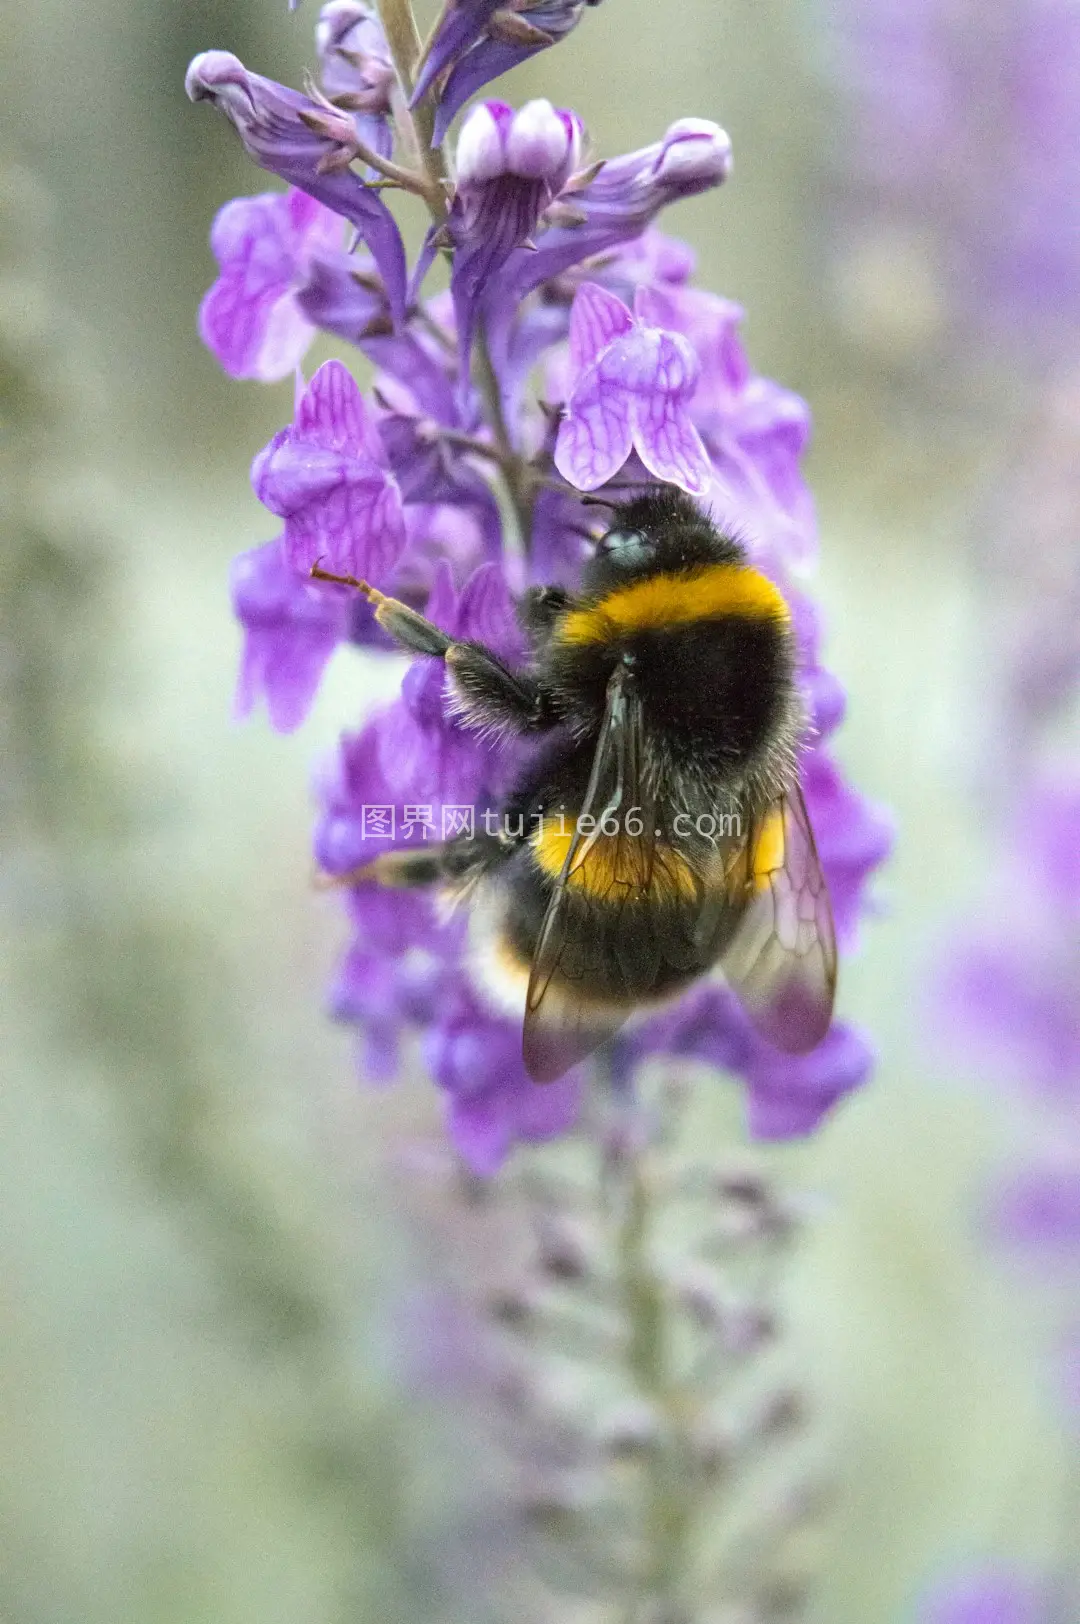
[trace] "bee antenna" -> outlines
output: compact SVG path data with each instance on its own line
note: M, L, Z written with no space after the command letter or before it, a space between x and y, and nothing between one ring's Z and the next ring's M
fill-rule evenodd
M601 497L585 493L579 495L579 500L582 505L601 507L612 507L616 505L614 499Z

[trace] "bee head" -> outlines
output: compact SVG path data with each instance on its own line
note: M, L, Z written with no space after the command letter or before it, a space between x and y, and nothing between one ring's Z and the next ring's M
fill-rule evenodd
M587 592L605 592L630 581L664 571L679 571L718 561L742 561L743 552L735 543L722 535L689 496L671 486L655 486L628 503L613 505L610 527L597 541L592 559L586 565L582 587Z

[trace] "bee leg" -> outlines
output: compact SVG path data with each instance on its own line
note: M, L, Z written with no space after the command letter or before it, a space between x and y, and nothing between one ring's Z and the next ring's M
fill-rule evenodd
M316 563L310 571L313 578L351 587L363 594L374 607L376 620L398 643L411 652L444 658L451 674L456 712L467 726L482 728L488 727L513 732L526 732L552 727L557 720L546 692L531 674L512 671L481 644L455 640L417 612L358 578L328 573Z
M311 578L351 587L363 595L373 606L377 622L401 645L412 652L438 657L444 656L451 645L452 639L424 617L399 600L389 597L365 581L349 575L339 575L323 570L316 561L310 572Z
M507 855L505 845L493 836L482 834L474 837L462 837L439 843L390 850L354 869L338 874L320 876L322 884L336 888L371 882L393 889L417 889L431 886L460 884L478 877L503 860Z
M540 731L554 726L557 719L549 693L532 673L512 671L482 645L469 642L452 643L444 658L451 676L453 711L468 726L517 733Z

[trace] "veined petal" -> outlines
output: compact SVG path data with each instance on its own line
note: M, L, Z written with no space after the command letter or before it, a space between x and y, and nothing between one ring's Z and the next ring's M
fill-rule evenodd
M677 485L692 495L704 495L711 482L711 468L705 447L684 406L678 396L657 390L632 394L630 407L634 444L643 463L658 479Z
M200 336L230 376L275 381L286 376L300 363L315 330L296 304L295 288L312 253L331 250L341 242L342 219L299 190L234 199L219 210L211 230L210 243L221 273L204 298L199 313Z
M595 364L586 370L574 391L558 432L554 453L555 468L578 489L589 491L599 488L621 468L629 454L633 444L629 397L623 390L611 390L602 379Z
M376 427L366 410L360 390L348 368L340 360L332 359L321 366L311 379L298 405L294 429L296 435L310 438L325 446L348 451L355 457L383 465L385 458Z
M596 283L585 283L577 290L571 312L569 337L571 365L579 371L589 366L614 339L629 332L633 326L633 317L623 302Z
M406 533L397 483L381 472L364 472L354 469L342 471L342 477L316 500L296 510L286 521L285 537L287 554L293 567L304 572L319 560L330 572L386 581L403 547Z

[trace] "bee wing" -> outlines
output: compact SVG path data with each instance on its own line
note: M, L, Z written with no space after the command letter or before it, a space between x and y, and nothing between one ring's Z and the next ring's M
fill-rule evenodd
M537 939L527 996L522 1049L527 1069L536 1081L550 1081L597 1048L621 1027L636 1001L666 965L678 971L700 966L718 927L715 912L718 897L729 921L735 917L725 891L710 882L702 866L658 842L656 798L644 767L644 727L640 700L630 667L619 665L609 681L604 714L585 797ZM570 884L600 839L604 839L603 890L591 878L589 890ZM590 988L602 964L609 982L622 976L626 996L602 1002L590 997ZM654 919L641 902L659 891L666 900ZM634 906L632 927L619 929L619 910Z
M617 1031L630 1011L591 1002L586 993L589 976L603 950L596 936L595 908L587 896L575 892L569 883L601 836L601 820L615 816L622 827L622 811L636 804L632 797L640 782L640 712L628 667L619 665L608 682L605 710L586 792L561 870L556 880L537 939L527 993L523 1033L523 1057L529 1074L538 1082L552 1081L594 1050ZM642 857L627 847L612 866L613 875L624 869L626 884L640 876ZM589 819L595 819L591 833L582 832Z
M751 831L742 881L746 898L740 923L721 960L721 969L759 1033L777 1049L801 1054L815 1047L825 1035L831 1021L837 973L837 955L831 906L802 792L798 784L777 799Z

